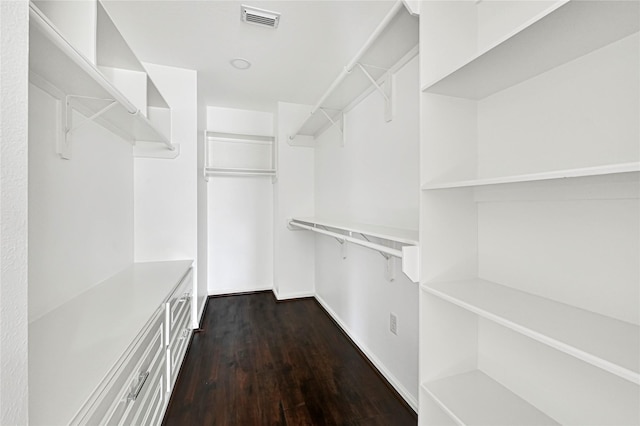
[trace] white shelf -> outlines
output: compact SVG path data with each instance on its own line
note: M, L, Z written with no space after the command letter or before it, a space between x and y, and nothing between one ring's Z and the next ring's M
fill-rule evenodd
M159 131L144 114L140 111L104 76L100 70L70 44L65 39L44 15L31 3L30 8L30 72L54 87L65 95L73 95L74 104L79 104L81 112L87 115L96 113L106 106L111 99L118 104L102 114L96 121L131 142L140 141L161 143L173 150L173 146L168 138Z
M509 390L480 371L476 370L423 384L422 389L459 425L488 425L499 426L528 425L535 426L560 424Z
M68 424L79 409L102 381L119 358L123 356L134 339L169 295L171 291L187 273L193 262L189 260L180 261L136 263L29 324L29 360L30 420L35 424Z
M238 177L272 177L274 181L277 176L277 144L274 136L224 133L220 132L205 131L205 147L204 152L205 158L204 179L217 176Z
M336 220L332 220L317 218L301 217L303 218L292 218L293 221L302 222L313 225L317 225L332 228L339 229L346 232L353 232L362 234L403 244L418 245L418 231L414 230L395 228L375 225Z
M636 1L577 1L573 0L563 4L559 2L543 13L497 43L466 61L450 73L423 86L424 92L471 99L480 99L524 81L570 61L640 30L640 3Z
M413 282L419 282L420 276L420 251L418 245L418 231L342 221L320 219L316 218L291 218L287 224L291 230L302 229L326 235L335 238L343 243L348 242L380 252L387 260L387 278L392 281L394 277L394 268L391 257L402 258L402 272ZM367 236L381 239L405 245L401 248L396 248L370 241ZM363 239L355 237L351 233L357 233L363 235ZM324 229L329 228L337 230L336 231Z
M549 346L634 383L640 384L640 326L622 321L480 279L473 280L439 283L428 283L421 286L423 290L440 298Z
M316 137L332 125L331 121L338 122L342 120L342 113L346 111L373 87L371 78L379 85L385 84L387 70L392 73L418 54L419 32L418 19L407 11L402 1L397 1L369 38L317 102L296 132L290 134L290 144L296 144L295 136L302 135ZM360 69L361 65L369 75L368 76ZM388 118L393 114L389 111ZM331 120L324 114L330 115Z
M443 189L473 187L503 184L519 183L550 180L572 178L595 176L602 176L615 174L640 172L640 162L630 162L626 163L598 166L536 173L497 177L435 183L427 183L422 186L423 190Z
M272 169L250 169L228 168L223 168L205 167L205 176L276 176L276 170Z

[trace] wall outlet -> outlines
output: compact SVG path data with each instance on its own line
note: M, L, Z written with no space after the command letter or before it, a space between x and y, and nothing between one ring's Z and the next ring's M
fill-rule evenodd
M394 313L390 313L390 330L393 334L397 335L397 317Z

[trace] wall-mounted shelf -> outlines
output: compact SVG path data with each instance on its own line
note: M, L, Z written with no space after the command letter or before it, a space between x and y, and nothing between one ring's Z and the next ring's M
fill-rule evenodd
M335 238L343 245L347 242L366 247L381 253L390 264L391 257L402 258L402 271L414 282L419 282L419 263L418 232L413 230L401 229L381 226L315 218L291 218L288 223L290 230L301 229L308 230ZM390 242L391 246L371 241L369 237ZM389 264L388 271L391 281L393 278L393 267ZM393 247L393 245L403 245L399 248Z
M478 100L517 84L638 31L640 24L638 17L640 4L634 1L559 1L537 16L496 43L465 61L455 69L423 86L424 92ZM602 22L615 22L615 25L602 25Z
M61 156L70 158L70 140L74 131L88 121L94 121L126 140L134 143L138 141L161 144L171 151L175 149L167 132L152 121L154 115L140 109L111 82L99 68L71 45L54 25L34 4L30 4L30 81L35 84L65 104L60 107L60 117L64 131L58 143ZM161 97L154 85L150 83L153 93L151 106L158 105L166 110L162 118L170 117L170 112L164 100L158 101ZM73 123L72 110L76 110L87 117L85 120ZM148 76L144 74L145 81L149 81ZM102 6L98 3L100 11Z
M518 175L475 179L435 183L428 183L422 186L423 190L475 187L492 185L529 182L583 177L611 175L615 174L640 172L640 162L630 162L626 163L571 169Z
M275 181L277 174L276 164L277 160L277 145L273 136L232 134L207 131L205 137L205 166L204 173L205 179L215 176L258 177L266 176L271 178Z
M209 177L210 176L271 176L271 177L276 175L275 169L246 169L224 168L207 167L205 170L205 176Z
M640 384L640 326L622 321L480 279L475 280L424 284L420 287L427 292L476 314L554 348L636 384Z
M295 132L290 134L288 142L292 145L298 145L295 138L299 135L317 137L331 126L339 124L344 138L344 115L350 108L354 104L371 90L377 90L385 100L385 119L390 122L394 114L393 73L418 54L418 19L407 11L402 1L397 1L354 57L345 67L317 102Z
M528 425L535 426L560 424L479 370L475 370L470 372L459 374L423 384L422 388L445 413L458 425Z

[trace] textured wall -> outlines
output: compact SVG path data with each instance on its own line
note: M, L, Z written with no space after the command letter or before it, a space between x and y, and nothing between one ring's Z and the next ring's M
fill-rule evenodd
M0 425L26 425L28 416L28 377L27 334L28 327L27 312L27 122L28 104L27 100L28 86L28 1L0 1L0 291Z

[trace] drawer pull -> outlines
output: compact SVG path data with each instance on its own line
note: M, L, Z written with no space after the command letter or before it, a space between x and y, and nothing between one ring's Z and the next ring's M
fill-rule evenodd
M144 385L150 373L149 374L149 371L140 374L138 378L138 383L135 390L128 395L127 398L127 402L136 400Z
M184 329L181 334L180 340L184 340L188 335L189 333L189 329Z

